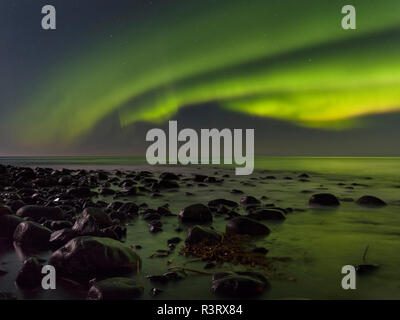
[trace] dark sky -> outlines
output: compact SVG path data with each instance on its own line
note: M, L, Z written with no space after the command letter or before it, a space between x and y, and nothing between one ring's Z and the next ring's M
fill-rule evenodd
M400 97L395 93L400 83L400 69L397 62L388 66L397 53L399 29L391 13L383 13L368 0L360 12L360 30L350 36L340 29L340 8L344 1L304 1L304 15L299 15L299 2L287 1L288 8L278 1L206 0L189 4L179 0L107 0L0 0L0 155L69 155L84 154L107 155L145 155L145 132L154 127L166 128L167 119L177 119L180 128L255 128L256 153L260 155L357 156L398 156ZM55 5L57 12L57 31L41 30L41 8L47 4ZM357 119L354 123L342 126L324 124L331 118L338 122ZM260 17L259 8L265 8L265 23ZM337 61L342 61L346 68L338 72ZM373 7L376 12L375 18L367 18ZM308 63L311 72L304 68ZM326 37L318 27L326 32Z

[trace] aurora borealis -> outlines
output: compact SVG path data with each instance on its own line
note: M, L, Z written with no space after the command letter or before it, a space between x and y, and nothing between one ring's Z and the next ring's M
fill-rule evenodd
M351 1L357 10L357 30L343 30L340 25L342 17L341 9L347 2L341 1L213 0L191 1L175 0L171 1L131 1L131 12L124 12L126 18L120 23L109 26L105 22L101 29L79 30L82 35L79 42L57 54L53 63L43 64L35 79L21 84L15 102L15 108L8 112L5 119L19 141L27 145L73 144L89 133L105 118L112 114L118 114L121 128L125 128L140 122L160 123L172 118L181 108L213 102L223 109L258 117L284 120L299 126L331 130L345 130L354 126L360 116L393 112L400 110L400 2L395 0L379 1L367 0ZM65 18L58 21L58 29L67 28ZM61 4L57 15L63 16Z

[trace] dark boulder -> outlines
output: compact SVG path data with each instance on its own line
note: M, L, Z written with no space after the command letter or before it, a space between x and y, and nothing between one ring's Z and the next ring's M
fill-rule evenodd
M312 206L326 206L335 207L340 205L340 203L336 196L333 195L328 193L319 193L321 194L316 194L312 196L309 200L309 205Z
M233 219L228 222L226 226L226 231L227 233L236 234L244 234L257 236L260 235L268 235L270 232L269 228L262 224L250 218L241 216Z
M174 180L163 179L159 181L158 186L161 189L170 189L179 188L179 184Z
M63 210L57 207L47 207L31 205L29 205L21 208L17 211L17 215L24 218L24 217L28 217L34 219L34 220L38 220L43 217L44 218L51 220L62 220L64 219L64 215Z
M176 174L169 172L165 172L161 174L159 178L161 179L159 180L179 180L179 178Z
M19 245L24 248L32 248L43 249L48 248L49 244L49 240L52 232L51 230L37 223L29 221L24 221L19 224L16 228L13 237L15 242Z
M241 198L240 203L243 205L256 205L262 203L259 200L252 196L248 196Z
M85 208L82 214L82 217L89 217L93 218L93 219L100 228L103 228L108 227L112 225L112 221L110 217L100 208L92 207L88 207L86 208Z
M194 244L202 242L212 243L216 243L220 241L221 241L222 238L220 234L212 229L207 227L199 226L195 226L191 228L190 228L188 232L188 235L185 241L188 244Z
M39 286L41 283L43 276L41 272L42 268L37 258L31 257L24 261L23 265L17 276L16 280L16 284L22 289L32 289Z
M89 187L80 187L76 188L74 187L67 190L67 194L77 198L87 198L92 197L93 194Z
M74 238L78 236L77 232L69 228L65 228L65 229L58 230L52 233L50 237L49 242L50 247L53 251L58 249L67 243Z
M211 207L218 207L222 205L225 206L231 207L233 208L238 207L238 204L235 202L230 200L222 199L215 199L217 200L213 200L209 202L208 201L208 206Z
M91 216L86 216L78 219L76 221L72 228L73 231L80 235L91 235L95 236L99 234L100 227L99 226L96 222L96 220Z
M212 215L208 207L202 204L194 204L185 208L179 213L179 217L182 222L189 222L204 223L211 222L212 220Z
M138 285L134 279L129 278L117 277L109 278L101 281L97 281L96 279L90 281L90 287L87 298L89 300L129 300L134 299L138 297L143 294L143 287Z
M255 212L249 214L248 217L257 220L282 220L286 219L285 215L280 211L279 210L267 209L262 209Z
M9 215L13 214L12 213L11 209L7 206L0 205L0 216Z
M370 196L366 195L368 196L363 196L356 201L357 204L366 207L377 208L386 206L387 204L382 200L374 196Z
M231 272L225 272L223 273L218 273L213 276L211 286L214 293L218 295L225 296L233 298L244 298L253 297L263 293L265 289L269 287L268 281L262 274L254 272L239 272L235 273Z
M2 215L4 216L0 216L0 237L3 237L11 239L13 238L13 235L16 228L20 223L24 221L23 219L17 216L13 215Z
M87 281L91 279L96 278L119 276L131 273L137 271L138 265L140 268L141 262L140 257L129 247L116 240L105 238L85 236L75 238L70 241L64 246L53 253L48 263L55 267L59 275L68 277L82 281Z

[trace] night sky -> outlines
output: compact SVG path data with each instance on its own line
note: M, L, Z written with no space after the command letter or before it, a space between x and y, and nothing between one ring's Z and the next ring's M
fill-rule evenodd
M146 131L154 127L166 128L168 119L178 120L179 128L255 128L257 155L358 156L399 156L400 90L400 2L396 0L366 0L350 1L357 8L357 30L342 30L341 25L341 9L348 1L322 0L283 1L273 0L115 0L0 0L0 155L144 155ZM57 12L57 30L47 31L41 28L41 7L47 4L55 5Z

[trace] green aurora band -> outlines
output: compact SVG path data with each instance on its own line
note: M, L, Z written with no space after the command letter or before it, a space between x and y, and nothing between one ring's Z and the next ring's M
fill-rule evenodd
M21 141L31 144L72 143L91 130L104 118L115 112L119 113L121 127L127 126L139 121L160 122L169 119L182 107L214 101L224 108L253 115L286 120L303 126L340 129L356 125L357 118L362 115L396 111L400 109L400 0L365 0L351 1L357 10L357 30L342 30L341 25L341 8L348 3L334 0L272 1L268 0L166 1L164 10L158 10L136 19L132 26L119 30L112 43L99 39L81 47L75 54L65 57L56 68L44 70L37 85L32 86L10 119L16 125Z

